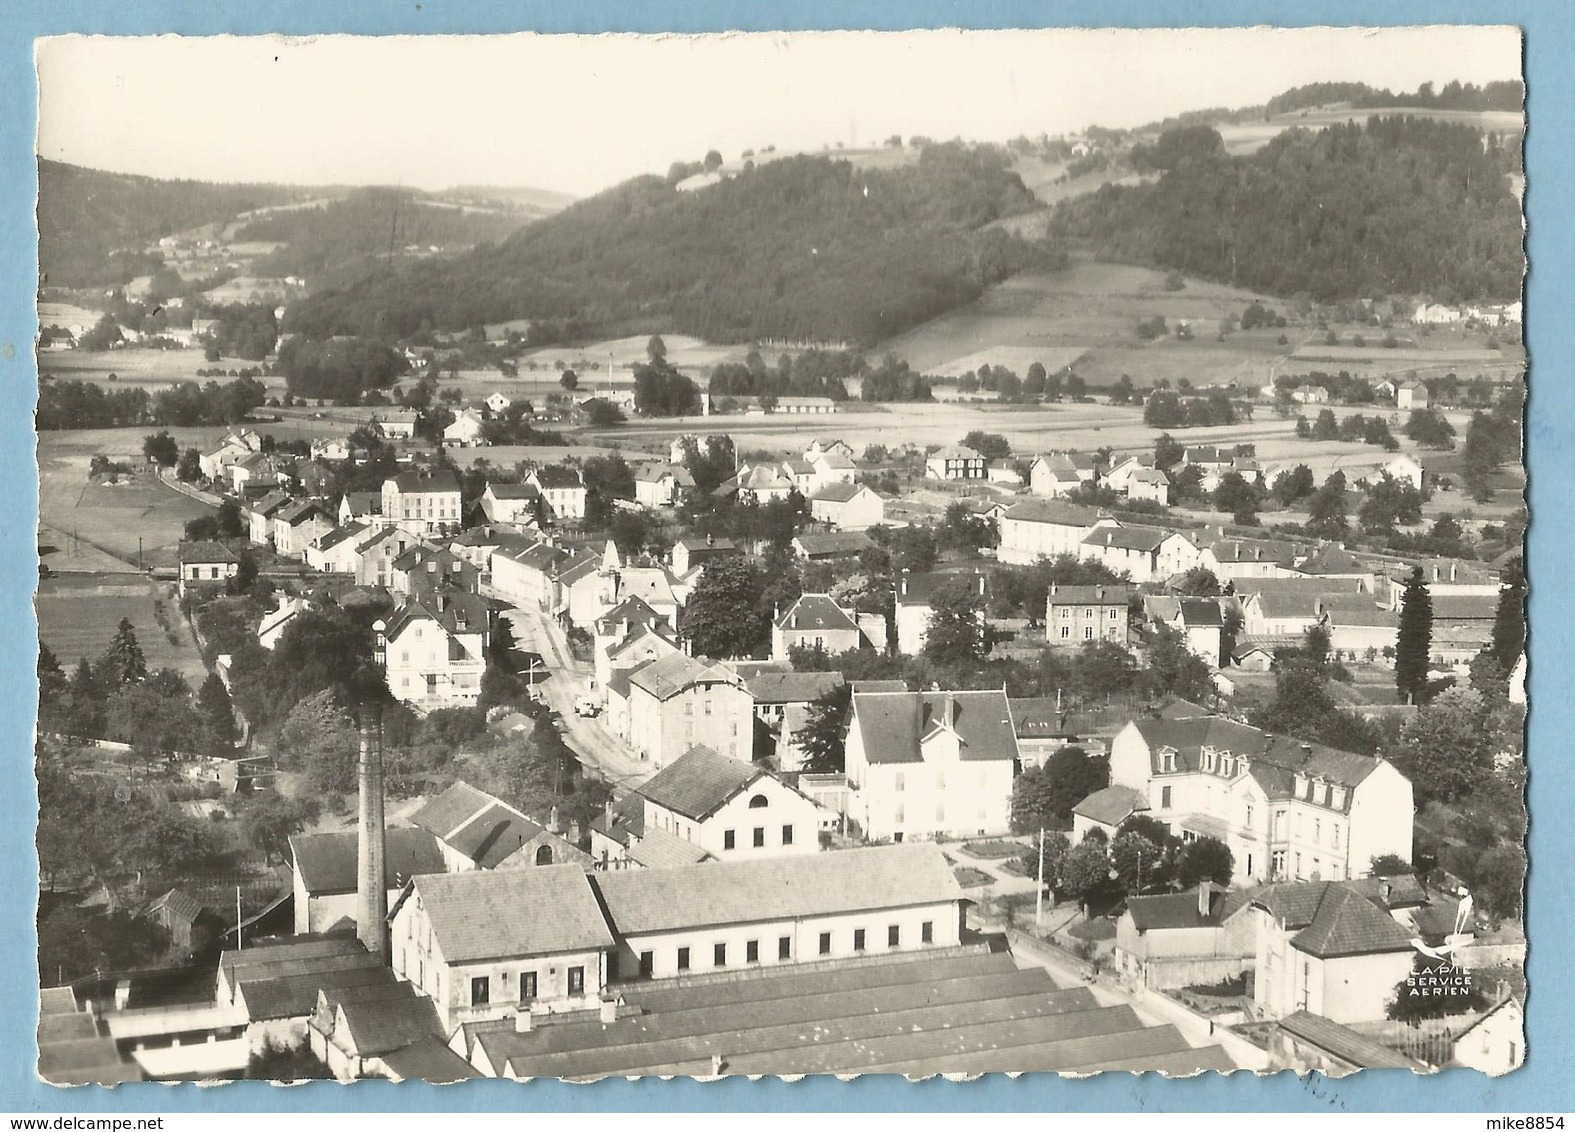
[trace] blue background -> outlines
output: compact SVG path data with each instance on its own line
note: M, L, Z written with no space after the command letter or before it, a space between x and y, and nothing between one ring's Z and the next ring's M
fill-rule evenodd
M505 1110L549 1111L742 1109L1107 1110L1421 1110L1537 1113L1567 1108L1575 1093L1566 1059L1575 962L1559 941L1574 938L1570 902L1561 896L1571 864L1565 825L1575 776L1560 736L1575 732L1565 665L1573 660L1567 619L1575 540L1570 537L1568 456L1575 417L1567 307L1575 226L1559 219L1558 200L1570 200L1571 47L1575 16L1563 3L1503 2L1143 2L805 3L762 5L705 0L683 3L508 3L468 0L410 2L261 0L225 4L188 0L3 0L0 27L0 515L7 536L0 545L0 700L0 796L11 801L10 821L0 822L0 856L12 881L0 906L0 937L11 942L0 962L0 1111ZM34 1069L37 997L33 918L36 877L30 735L36 707L33 538L37 492L33 436L36 243L34 220L36 91L31 54L34 37L78 31L113 34L418 33L782 30L840 28L1103 26L1375 25L1432 23L1517 24L1525 33L1528 94L1528 344L1532 360L1527 440L1532 514L1529 548L1531 647L1530 684L1531 822L1529 1060L1524 1069L1495 1081L1462 1069L1423 1079L1392 1071L1362 1073L1343 1080L1209 1076L1185 1082L1117 1074L1079 1081L1042 1076L992 1077L966 1084L867 1077L857 1081L605 1081L593 1086L484 1082L449 1088L367 1082L348 1088L325 1082L285 1091L255 1082L208 1089L143 1084L118 1088L58 1090L37 1082Z

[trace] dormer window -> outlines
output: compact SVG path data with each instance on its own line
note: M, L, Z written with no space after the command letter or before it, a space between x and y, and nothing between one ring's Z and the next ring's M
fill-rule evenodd
M1330 803L1333 808L1339 809L1343 809L1345 805L1346 795L1346 789L1342 786L1335 786L1331 788L1331 796Z
M1217 755L1214 749L1205 746L1202 750L1202 761L1203 771L1211 773L1215 771L1217 762Z
M1160 769L1162 773L1174 772L1176 768L1176 761L1177 753L1175 749L1167 747L1161 749L1159 753L1160 761Z
M1227 778L1233 777L1234 773L1234 758L1228 751L1221 756L1221 775Z

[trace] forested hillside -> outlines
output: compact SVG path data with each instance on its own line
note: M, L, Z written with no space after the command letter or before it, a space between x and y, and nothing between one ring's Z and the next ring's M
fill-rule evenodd
M660 177L638 178L568 208L492 246L455 258L418 263L336 290L320 291L289 309L286 328L317 339L339 334L411 335L425 325L446 330L523 317L559 322L567 334L617 334L662 329L726 342L789 336L871 343L976 298L985 287L1024 267L1048 263L1044 249L983 225L1039 206L997 153L948 145L928 147L914 167L865 171L823 156L775 161L698 192L680 193Z
M1520 111L1523 105L1524 87L1520 81L1490 82L1481 87L1454 80L1435 90L1433 83L1425 83L1414 92L1393 93L1386 89L1376 89L1360 82L1330 82L1309 84L1291 89L1269 100L1264 109L1266 116L1290 113L1303 109L1347 102L1353 109L1377 109L1400 108L1473 111Z
M316 284L326 271L331 278L351 279L365 270L368 259L402 252L406 247L460 249L504 238L540 214L531 209L464 209L410 190L368 187L318 207L273 211L243 224L235 234L235 240L281 242L287 245L258 260L252 269L255 274L272 277L295 275L307 277Z
M119 284L151 270L157 262L139 253L111 256L118 249L139 249L161 237L209 223L224 221L244 211L307 198L312 190L292 186L217 184L116 174L40 159L38 213L41 267L51 285L71 287Z
M1280 134L1251 156L1227 157L1217 137L1200 141L1193 130L1188 149L1153 183L1112 187L1060 204L1050 224L1051 237L1084 244L1100 257L1167 268L1275 294L1307 293L1321 301L1385 294L1427 293L1442 301L1509 301L1519 297L1524 264L1521 214L1506 174L1519 169L1519 152L1468 126L1399 116Z

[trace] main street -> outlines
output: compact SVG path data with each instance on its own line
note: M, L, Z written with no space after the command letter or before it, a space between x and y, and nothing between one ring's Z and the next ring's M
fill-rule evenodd
M541 661L528 676L538 694L564 721L563 733L566 743L578 755L587 772L599 775L613 787L615 794L623 795L653 775L653 768L606 728L603 716L588 718L575 714L575 703L591 694L592 666L575 660L561 629L541 610L512 607L500 614L509 621L519 650L540 655ZM593 696L600 703L602 696Z

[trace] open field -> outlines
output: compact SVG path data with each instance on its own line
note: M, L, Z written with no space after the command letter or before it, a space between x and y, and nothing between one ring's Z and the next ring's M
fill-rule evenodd
M210 379L197 377L197 370L218 365L206 361L201 349L157 349L128 347L104 352L73 350L40 354L39 362L40 373L64 380L78 380L96 382L109 388L117 386L141 386L153 391L184 381L204 382ZM259 362L226 359L221 363L226 370L258 366ZM263 378L271 395L284 390L283 378ZM117 380L111 384L108 379L112 373Z
M1512 142L1524 131L1524 116L1518 113L1501 111L1464 111L1398 107L1394 108L1354 109L1347 104L1321 108L1314 108L1276 116L1266 121L1217 126L1229 153L1239 155L1255 152L1280 133L1292 128L1320 129L1331 124L1364 121L1373 116L1401 115L1467 124L1506 136Z
M199 683L207 672L180 614L173 585L153 582L136 574L73 574L41 580L35 602L41 640L50 646L68 673L83 656L94 661L104 650L122 616L131 621L150 670L166 667L178 668L192 684Z
M1068 350L1086 351L1097 370L1138 374L1126 360L1150 352L1163 352L1173 342L1179 360L1187 349L1205 346L1204 341L1179 342L1172 338L1146 344L1134 334L1137 322L1160 314L1173 326L1177 321L1204 322L1238 314L1256 299L1272 307L1285 305L1246 290L1189 279L1181 290L1165 290L1165 273L1141 267L1078 260L1062 272L1022 274L992 287L974 302L895 337L870 353L875 357L891 351L926 374L954 360L975 355L987 361L992 351L1011 349L1013 359L1025 356L1021 351L1042 350L1055 357ZM1277 334L1272 336L1248 338L1238 347L1243 367L1261 371L1288 351L1277 343Z
M99 454L142 467L141 442L147 428L42 433L38 445L40 477L40 522L64 535L74 535L135 564L140 544L145 566L169 566L175 563L176 547L188 519L213 513L210 508L166 487L150 471L141 472L117 485L89 483L87 472L92 455ZM223 429L171 429L182 447L211 445L223 434Z

